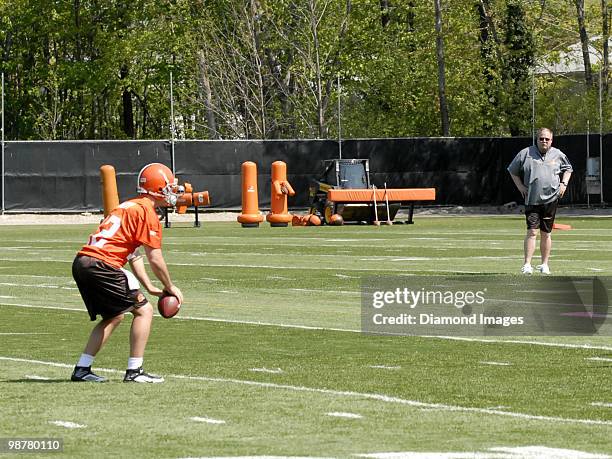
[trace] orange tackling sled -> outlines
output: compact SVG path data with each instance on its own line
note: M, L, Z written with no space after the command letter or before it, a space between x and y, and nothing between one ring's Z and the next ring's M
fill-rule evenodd
M386 189L388 202L432 201L435 201L435 188L414 188L412 189ZM374 192L370 189L330 189L327 193L328 201L348 203L365 203L374 201ZM377 189L375 197L377 201L385 201L385 189Z
M317 179L312 182L309 192L311 201L310 212L320 216L325 223L330 224L332 215L339 214L345 222L364 222L376 224L380 219L390 225L402 205L409 205L409 217L406 223L413 223L414 204L421 201L434 201L436 197L436 188L387 188L385 183L384 188L377 189L370 181L369 159L332 159L323 161L324 171Z

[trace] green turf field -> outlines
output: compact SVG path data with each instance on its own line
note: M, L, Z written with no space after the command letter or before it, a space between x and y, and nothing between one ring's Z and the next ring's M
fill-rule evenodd
M63 438L64 453L30 454L26 457L205 457L240 456L517 458L522 457L606 457L612 454L612 337L472 337L441 338L363 335L360 331L360 280L367 275L518 275L522 262L523 217L419 217L415 225L273 228L243 229L236 223L206 223L199 229L177 224L164 232L164 252L176 285L184 291L186 301L177 319L155 318L145 360L146 370L167 377L159 386L121 383L127 359L129 319L124 322L95 361L94 368L111 380L106 384L71 383L68 379L92 326L69 272L74 255L94 227L88 226L0 226L0 438ZM612 275L612 218L560 218L575 229L555 233L551 269L555 275Z

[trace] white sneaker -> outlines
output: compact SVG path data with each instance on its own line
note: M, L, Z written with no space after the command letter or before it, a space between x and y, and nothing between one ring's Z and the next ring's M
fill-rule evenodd
M149 374L144 372L142 366L137 369L130 369L126 370L126 373L124 378L124 382L150 383L160 383L164 382L164 378L156 375Z
M548 265L546 264L540 264L542 265L538 265L536 268L541 274L550 275L551 273Z
M524 274L533 274L533 269L531 265L529 264L524 264L521 269L521 273Z

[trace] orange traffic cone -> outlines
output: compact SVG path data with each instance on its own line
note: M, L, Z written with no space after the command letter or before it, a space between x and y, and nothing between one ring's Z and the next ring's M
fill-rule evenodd
M264 219L263 215L259 212L258 203L257 174L257 165L253 162L247 161L242 164L241 170L242 172L242 212L237 218L238 222L242 223L242 227L258 227L260 222Z
M288 213L287 200L287 195L292 196L296 193L287 180L286 173L286 164L281 161L276 161L272 163L271 210L265 218L270 223L272 227L286 227L292 220L292 215Z
M104 213L105 218L113 210L119 205L119 198L117 188L116 176L114 167L110 165L104 165L100 167L101 182Z

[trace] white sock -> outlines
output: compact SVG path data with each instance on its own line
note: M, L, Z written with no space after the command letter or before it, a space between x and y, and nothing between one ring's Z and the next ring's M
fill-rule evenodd
M141 356L140 358L134 357L130 357L129 356L127 369L130 370L137 369L141 367L143 363L143 359Z
M78 360L77 366L82 367L91 367L95 357L88 354L83 353L80 357L79 362Z

